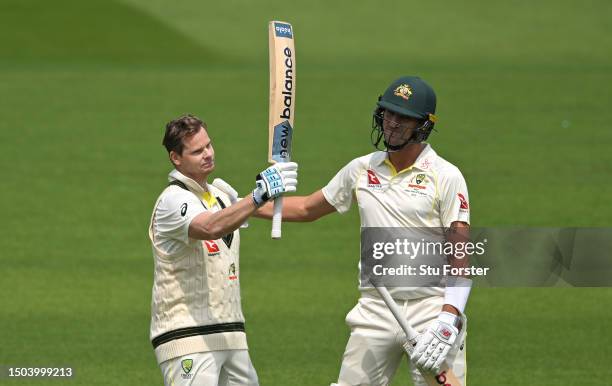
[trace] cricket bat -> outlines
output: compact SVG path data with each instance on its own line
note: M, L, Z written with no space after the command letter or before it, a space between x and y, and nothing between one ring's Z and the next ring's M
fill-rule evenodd
M409 343L414 347L417 342L418 335L416 332L402 315L397 305L391 296L386 287L382 286L381 287L375 286L376 289L406 335ZM437 386L441 385L448 386L462 386L461 384L454 374L451 369L446 369L437 375L425 373L421 374L424 376L426 383L430 386Z
M269 61L270 65L269 122L269 135L268 160L271 164L278 162L289 162L291 158L291 148L295 105L296 67L293 29L290 23L279 21L270 21L269 26ZM275 239L281 239L282 209L282 197L277 197L274 202L271 237Z

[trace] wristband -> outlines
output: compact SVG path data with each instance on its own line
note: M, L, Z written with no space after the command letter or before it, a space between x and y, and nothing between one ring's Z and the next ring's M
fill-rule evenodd
M448 277L445 291L445 295L444 304L448 304L456 308L462 315L464 312L470 292L472 283L471 279L460 277Z

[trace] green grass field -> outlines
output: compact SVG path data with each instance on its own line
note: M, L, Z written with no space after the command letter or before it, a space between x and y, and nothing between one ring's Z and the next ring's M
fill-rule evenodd
M392 79L404 74L419 74L437 89L439 123L431 141L438 153L462 168L469 185L473 225L608 226L611 215L612 109L611 3L606 1L471 1L455 3L423 2L310 1L298 2L228 0L224 2L141 0L36 1L4 0L0 3L0 162L4 170L2 180L1 264L0 365L72 365L77 375L69 385L155 385L163 382L148 339L153 262L146 231L151 209L166 180L169 164L161 142L165 122L188 111L205 118L217 152L217 175L224 178L243 194L253 188L253 176L266 165L268 97L267 20L284 19L292 22L296 32L298 84L294 157L300 164L300 191L303 195L322 187L348 160L371 151L368 135L375 99ZM326 385L336 380L348 332L343 319L358 297L359 220L355 209L350 214L329 216L313 224L285 224L282 242L269 240L270 223L254 219L242 234L241 271L242 294L252 357L262 385ZM474 289L469 306L468 381L470 385L608 385L612 372L607 359L612 357L610 288L493 289ZM0 379L0 384L37 385L53 381ZM402 368L392 385L409 385L406 367Z

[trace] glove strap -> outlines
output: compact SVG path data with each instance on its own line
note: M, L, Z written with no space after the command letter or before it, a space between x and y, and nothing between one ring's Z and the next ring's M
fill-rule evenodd
M254 190L253 189L251 196L255 205L259 208L260 207L266 202L258 191L259 188L258 188Z
M444 311L438 315L438 320L441 322L445 323L454 327L458 330L460 330L461 324L461 317L457 315Z

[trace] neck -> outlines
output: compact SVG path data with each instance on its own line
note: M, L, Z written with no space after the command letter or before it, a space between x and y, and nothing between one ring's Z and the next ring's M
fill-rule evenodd
M389 153L389 159L397 171L405 169L413 165L419 155L426 146L426 144L420 143L415 144L410 144L406 146L400 150L396 152Z

